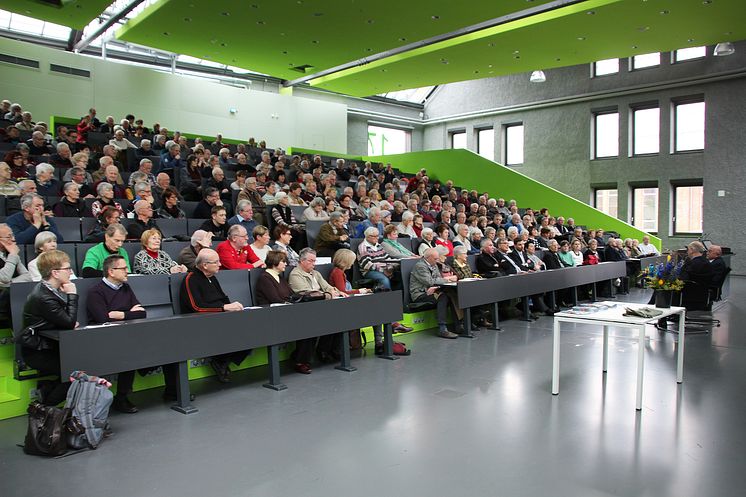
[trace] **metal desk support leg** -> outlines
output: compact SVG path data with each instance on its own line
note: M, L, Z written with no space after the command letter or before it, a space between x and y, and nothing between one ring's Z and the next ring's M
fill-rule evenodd
M603 372L606 373L608 364L608 337L609 327L604 325L603 330Z
M493 324L494 322L492 329L497 331L501 330L500 326L499 325L498 304L497 302L496 302L492 304L493 314Z
M645 325L639 326L638 347L638 362L637 381L636 404L636 410L642 410L643 380L645 342Z
M269 381L263 385L263 387L277 391L286 390L287 386L281 382L280 373L279 354L278 345L272 345L267 347L268 355L269 377Z
M349 332L342 332L341 356L341 360L340 365L336 366L335 365L335 369L348 372L352 372L357 370L357 368L350 365L350 355Z
M572 290L572 300L573 306L577 306L578 304L578 289L577 287L573 287Z
M529 298L527 295L526 297L522 297L523 319L525 321L532 321L532 319L529 306Z
M463 325L464 329L463 333L459 334L460 337L467 338L475 338L471 331L472 320L471 319L471 308L465 308L464 311L464 316Z
M388 323L383 325L384 329L383 336L384 334L384 352L382 356L378 356L384 359L393 360L397 360L400 358L393 355L393 333L392 324Z
M559 395L559 373L560 363L559 365L560 357L560 321L556 319L553 322L553 363L552 386L552 395Z
M191 405L190 401L190 397L188 373L188 365L186 361L182 361L178 363L177 376L177 402L170 408L183 414L192 414L198 412L198 409Z
M677 369L677 383L683 383L683 363L685 340L685 312L683 309L679 315L678 332L678 346Z

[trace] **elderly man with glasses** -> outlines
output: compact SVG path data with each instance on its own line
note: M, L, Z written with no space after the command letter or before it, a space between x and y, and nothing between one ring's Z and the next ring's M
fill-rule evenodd
M221 266L220 258L217 252L208 248L203 248L197 255L194 269L188 273L181 284L180 297L181 310L185 313L222 312L241 311L244 307L242 303L236 301L232 302L223 291L216 276ZM210 364L216 373L218 381L225 383L230 382L230 362L238 365L247 357L249 350L218 355L210 359Z

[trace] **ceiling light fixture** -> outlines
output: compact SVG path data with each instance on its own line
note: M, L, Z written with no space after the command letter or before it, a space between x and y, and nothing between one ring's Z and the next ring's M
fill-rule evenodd
M541 70L536 70L531 73L530 80L531 83L542 83L546 82L546 77L545 73Z
M716 45L713 54L715 56L726 56L731 55L735 53L735 48L732 42L721 42Z

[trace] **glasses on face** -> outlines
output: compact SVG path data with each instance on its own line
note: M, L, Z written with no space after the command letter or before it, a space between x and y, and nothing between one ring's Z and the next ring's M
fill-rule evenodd
M57 268L54 270L63 271L72 272L72 267L68 266L68 267Z
M219 260L214 260L212 261L205 261L204 264L216 264L220 265L221 264Z

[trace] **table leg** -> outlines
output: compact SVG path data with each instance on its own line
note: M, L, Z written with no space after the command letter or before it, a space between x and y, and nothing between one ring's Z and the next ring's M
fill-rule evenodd
M471 317L471 308L465 308L464 311L464 318L463 323L464 329L463 333L459 334L460 337L467 338L475 338L471 331L472 320Z
M643 325L639 327L638 346L638 364L637 381L636 404L636 410L642 410L643 375L644 365L645 339L645 326Z
M499 325L498 302L496 302L492 304L493 314L493 330L501 330L500 326Z
M281 382L278 345L272 345L267 347L268 353L269 381L263 385L263 387L277 391L286 390L287 386Z
M529 306L529 298L531 298L527 296L522 298L523 320L526 321L532 321L532 319Z
M380 357L384 359L393 360L399 359L399 357L393 355L393 331L391 323L387 323L383 325L384 345L384 353Z
M348 372L352 372L357 370L357 368L350 365L350 355L349 332L344 331L346 332L342 332L341 356L341 360L340 365L336 366L335 365L335 369Z
M594 281L591 285L591 302L596 302L597 300L597 283L595 282Z
M608 364L608 335L609 327L604 325L603 330L603 372L606 373Z
M183 414L192 414L198 412L198 409L191 405L190 400L190 395L188 373L188 364L185 360L178 363L177 374L177 402L170 408Z
M682 310L679 315L678 332L678 346L677 369L677 383L683 383L683 361L684 357L685 337L685 310Z
M552 395L558 395L559 391L560 344L560 320L554 317L553 324L553 362L552 385Z
M572 290L572 300L573 306L577 306L578 304L578 289L577 287L573 287Z

